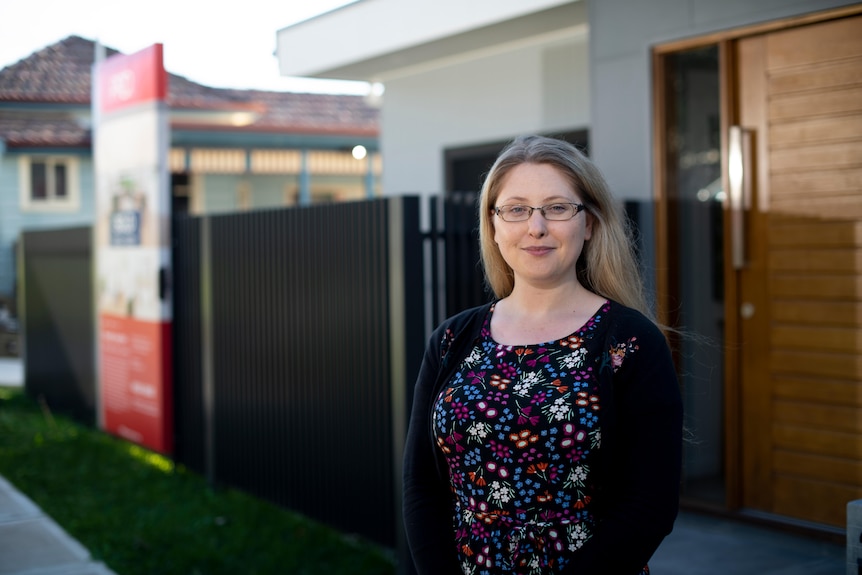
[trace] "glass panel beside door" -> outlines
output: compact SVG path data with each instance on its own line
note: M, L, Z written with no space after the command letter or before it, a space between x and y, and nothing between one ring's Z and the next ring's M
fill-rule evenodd
M668 305L670 324L681 329L681 336L675 339L676 357L684 396L688 440L684 447L683 499L690 502L722 507L726 504L725 475L725 454L723 347L724 332L723 213L722 204L725 193L721 184L720 89L719 51L717 45L667 54L665 63L666 125L662 127L665 142L668 219L668 261L670 270Z

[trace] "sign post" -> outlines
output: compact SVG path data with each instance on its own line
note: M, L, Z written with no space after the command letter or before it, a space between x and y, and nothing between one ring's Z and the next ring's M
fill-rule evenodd
M164 68L162 44L155 44L132 55L117 55L96 63L94 67L94 152L96 188L96 223L94 227L96 255L97 364L99 383L99 423L104 430L167 455L173 451L170 268L170 185L167 164L169 129L167 106L167 74Z

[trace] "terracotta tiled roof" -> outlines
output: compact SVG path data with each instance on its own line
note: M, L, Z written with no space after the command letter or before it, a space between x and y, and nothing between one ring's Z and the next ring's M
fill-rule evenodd
M0 70L0 101L31 102L53 102L75 104L90 104L90 68L95 59L95 43L77 36L70 36L63 40L47 47L12 65ZM107 56L116 54L117 50L107 49Z
M0 140L4 140L8 147L89 147L91 140L91 136L89 127L67 116L49 115L43 118L36 118L19 114L10 114L0 111Z
M91 94L91 70L95 57L95 42L76 36L70 36L0 70L0 137L9 147L54 145L63 146L89 145L89 128L66 116L36 115L32 112L3 111L4 104L54 104L89 107ZM173 110L216 111L253 111L257 113L255 122L241 128L218 128L235 131L337 134L374 136L378 134L378 110L366 104L361 96L294 93L211 88L174 74L169 74L168 105ZM213 129L205 126L186 123L180 127L187 129ZM106 48L106 56L117 54L117 50Z
M270 130L309 132L315 131L353 133L364 133L377 136L379 111L367 105L362 97L341 95L259 91L255 90L246 91L232 90L233 95L260 110L262 115L259 121L248 127L253 130L259 128Z

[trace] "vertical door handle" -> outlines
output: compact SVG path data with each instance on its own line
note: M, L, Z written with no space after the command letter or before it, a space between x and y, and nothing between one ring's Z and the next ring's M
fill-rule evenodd
M733 267L738 270L744 268L746 264L746 212L751 206L751 152L751 131L740 126L731 126L729 131L728 148L728 174L729 192L728 196L731 225L731 254Z

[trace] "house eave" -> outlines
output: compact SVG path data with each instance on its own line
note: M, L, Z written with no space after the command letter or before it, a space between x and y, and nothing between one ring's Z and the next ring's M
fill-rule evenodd
M327 149L331 150L350 149L356 145L362 145L371 152L379 151L378 133L348 133L344 132L332 133L323 133L319 131L266 132L189 130L178 128L171 132L171 146L181 148L215 148L300 149Z
M536 0L526 3L521 0L477 0L470 3L467 11L462 0L438 0L434 2L404 3L399 0L366 0L277 31L277 55L281 75L304 76L376 82L385 82L387 78L407 74L410 70L428 68L507 49L527 42L546 41L555 37L564 38L586 34L588 24L586 3L581 0ZM458 24L436 15L459 13ZM393 30L393 21L398 21L397 30ZM334 36L340 38L337 44L331 41Z

